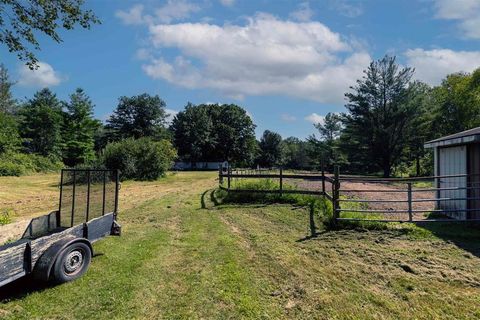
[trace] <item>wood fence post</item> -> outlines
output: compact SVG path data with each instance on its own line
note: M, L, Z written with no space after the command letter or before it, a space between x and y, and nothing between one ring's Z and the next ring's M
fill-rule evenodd
M284 196L283 195L283 170L281 166L280 168L280 197Z
M221 187L223 183L222 169L222 165L220 163L219 168L219 186Z
M325 170L324 161L322 157L321 166L322 182L322 193L324 196L326 191L325 188Z
M339 179L339 166L335 166L334 169L333 196L332 203L333 201L333 215L335 225L340 215L340 213L339 208L340 210L339 201L340 182Z
M228 171L227 175L228 173L227 179L228 191L230 191L231 185L231 173L232 171L230 165L228 165Z
M408 193L408 208L409 220L411 223L413 219L412 204L412 183L410 182L407 183Z

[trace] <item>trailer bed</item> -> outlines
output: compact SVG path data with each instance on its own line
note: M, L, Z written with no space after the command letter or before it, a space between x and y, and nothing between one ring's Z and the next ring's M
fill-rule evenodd
M64 229L57 228L50 231L49 234L38 237L28 238L23 238L18 241L0 247L0 287L28 274L33 271L38 260L43 253L53 244L61 239L70 238L83 238L87 239L92 243L110 234L115 221L114 213L110 213L87 222L70 228Z

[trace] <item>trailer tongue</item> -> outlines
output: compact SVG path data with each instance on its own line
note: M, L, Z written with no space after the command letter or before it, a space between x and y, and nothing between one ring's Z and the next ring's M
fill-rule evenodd
M58 210L51 213L31 220L21 239L0 247L0 287L29 274L33 274L36 279L61 283L74 280L80 277L87 271L93 255L92 243L110 235L120 235L122 227L116 222L118 213L119 173L115 170L89 170L65 169L61 171L60 196Z

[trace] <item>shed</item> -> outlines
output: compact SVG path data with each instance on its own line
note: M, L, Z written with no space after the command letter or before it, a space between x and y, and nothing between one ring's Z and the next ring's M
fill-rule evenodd
M437 200L437 209L446 210L446 214L450 217L457 219L480 219L480 200L476 200L480 197L480 127L472 129L439 138L425 143L424 148L433 148L434 154L434 176L440 176L435 179L436 187L441 189L437 191L437 198L445 200ZM450 175L466 175L464 176L447 178L442 176L448 176Z

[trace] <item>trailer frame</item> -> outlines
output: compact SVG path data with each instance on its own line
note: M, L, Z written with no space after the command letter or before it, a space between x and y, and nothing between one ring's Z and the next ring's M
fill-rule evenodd
M30 274L36 279L46 281L53 280L60 283L73 280L83 275L86 271L93 255L93 243L109 235L121 235L121 226L117 223L118 207L118 201L120 186L118 170L76 169L62 169L60 183L60 196L58 210L31 220L20 240L0 246L0 287ZM92 173L103 175L102 188L102 212L96 212L97 217L92 217L92 212L90 207L91 195L91 177ZM86 183L86 207L84 219L81 223L75 223L75 212L76 188L79 184L78 177L80 173L87 179L81 183ZM65 195L66 175L73 175L71 200L73 205L67 210L61 206ZM114 183L113 208L110 212L106 212L106 200L107 194L106 187L108 175ZM57 269L65 271L65 275L59 278ZM76 251L68 252L71 248L81 247ZM70 226L61 222L70 220ZM80 250L84 256L79 255Z

